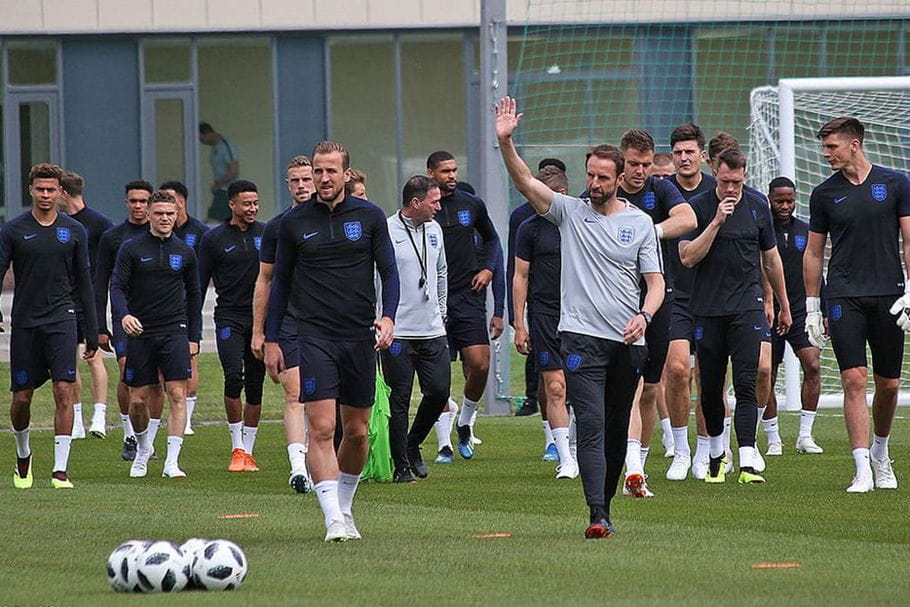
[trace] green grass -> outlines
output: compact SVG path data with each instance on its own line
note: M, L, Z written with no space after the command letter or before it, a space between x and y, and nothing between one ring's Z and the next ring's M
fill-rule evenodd
M620 534L610 540L586 541L581 536L587 517L579 481L554 481L552 464L539 462L542 446L539 418L482 418L476 430L484 440L474 461L430 466L430 479L410 486L363 484L354 507L364 541L325 546L322 518L314 495L298 496L287 487L287 461L281 424L264 424L256 447L261 473L233 475L226 472L230 444L223 425L202 426L186 442L182 463L190 478L179 482L159 478L161 462L152 462L148 479L129 480L127 464L119 460L119 431L112 431L107 441L88 439L74 443L70 471L77 488L69 493L49 489L52 431L33 432L36 484L31 491L14 491L6 472L0 480L0 605L242 605L321 604L437 605L452 604L526 605L630 603L671 604L907 604L910 537L905 489L848 496L844 491L853 469L842 418L827 410L818 416L815 435L827 452L820 456L798 456L791 450L797 416L784 414L785 456L770 459L767 486L709 485L693 480L675 484L662 479L668 461L653 455L648 465L657 498L650 500L615 499L612 516ZM237 593L184 593L168 597L117 595L108 587L104 573L105 557L123 540L139 537L182 541L193 536L229 538L241 544L250 559L250 575ZM910 482L910 425L900 410L891 445L898 479ZM0 433L0 457L12 462L12 438ZM797 569L753 569L754 563L797 562ZM258 513L258 518L221 520L219 514ZM509 538L475 539L473 534L510 533ZM218 406L199 410L220 417ZM277 404L267 417L281 416Z

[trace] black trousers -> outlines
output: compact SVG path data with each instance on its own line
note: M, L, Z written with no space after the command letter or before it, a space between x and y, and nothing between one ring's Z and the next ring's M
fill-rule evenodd
M426 438L445 407L449 398L451 377L449 349L446 336L428 339L396 339L390 348L380 353L383 376L391 390L390 399L389 437L392 456L396 470L407 470L409 463L409 453L419 454L420 445ZM409 433L407 428L409 407L415 371L423 397Z
M633 399L647 356L647 346L628 346L620 342L575 333L561 332L560 336L567 386L567 393L575 412L577 428L577 456L586 503L592 507L602 507L609 514L610 501L615 494L624 463L629 422Z
M524 369L525 375L525 387L526 403L530 405L538 404L538 396L539 374L536 370L534 356L527 356L525 359L525 365Z
M700 371L701 389L701 403L709 436L719 436L723 433L724 413L724 386L728 360L732 363L732 376L736 402L734 421L738 445L742 447L754 447L757 421L756 380L762 339L768 331L767 322L762 311L754 310L732 315L713 317L696 317L695 338Z

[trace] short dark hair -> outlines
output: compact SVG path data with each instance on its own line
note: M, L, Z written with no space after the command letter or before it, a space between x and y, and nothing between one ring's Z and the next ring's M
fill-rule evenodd
M56 179L61 186L64 174L62 169L58 165L51 163L40 163L31 167L29 174L29 185L33 184L35 179Z
M214 133L215 132L213 128L209 123L205 122L201 122L199 125L199 133L202 134Z
M831 120L823 125L817 134L818 139L823 139L833 134L840 134L845 135L849 138L858 140L862 144L864 140L865 127L857 118L847 116L843 116Z
M163 190L157 190L152 193L148 201L149 206L154 203L163 202L169 203L176 204L176 200L174 196L168 192Z
M737 148L731 148L733 147L722 150L716 157L717 165L724 164L730 169L736 170L741 168L745 169L747 161L745 155Z
M565 172L554 165L547 165L538 171L536 178L542 182L553 191L568 190L568 179Z
M61 188L70 196L82 196L84 189L84 180L82 176L74 172L65 172L61 181Z
M624 153L627 149L633 149L642 153L655 150L655 143L653 137L647 131L640 129L630 129L623 134L620 141L620 147Z
M672 157L669 153L662 152L654 155L653 164L659 166L665 166L672 165Z
M561 159L555 158L543 158L538 164L538 172L548 166L556 167L563 172L566 172L567 168L565 164Z
M142 190L146 191L150 194L153 194L154 189L151 183L145 180L133 180L126 183L125 188L125 194L127 194L132 190Z
M737 139L727 132L721 131L716 134L708 143L708 155L710 160L713 160L719 156L721 152L727 149L734 149L739 150L739 143Z
M435 169L440 163L448 161L455 160L455 157L450 153L446 151L440 150L429 155L426 163L427 169Z
M180 181L174 180L163 182L159 187L160 190L174 190L178 194L185 200L189 198L187 186Z
M693 123L685 123L674 128L670 136L670 145L671 149L677 143L683 141L696 141L699 149L705 150L706 140L703 131L699 126Z
M287 171L293 168L304 167L312 167L312 163L309 157L302 155L297 155L290 160L287 167Z
M621 149L616 146L609 144L601 144L591 149L586 155L585 166L587 167L588 160L593 156L603 159L611 160L614 164L616 169L616 178L624 171L624 156Z
M231 183L228 188L228 198L232 199L241 193L249 192L258 193L258 190L256 184L247 180L238 180Z
M314 147L312 154L313 161L317 155L324 155L337 152L341 154L342 158L342 166L343 170L347 170L350 166L350 156L349 152L345 146L338 142L327 140L317 143Z
M346 195L350 195L353 193L354 185L358 183L365 185L366 180L366 176L364 172L357 169L350 169L349 174L349 180L346 182L344 187Z
M476 191L472 184L468 182L464 181L456 181L456 189L466 192L472 195L476 195Z
M438 189L439 186L434 179L424 175L415 175L408 179L405 184L402 191L402 206L406 206L414 197L421 201L425 199L430 189Z
M770 194L774 189L781 188L785 188L796 189L794 182L786 176L780 176L771 180L768 187L768 193Z

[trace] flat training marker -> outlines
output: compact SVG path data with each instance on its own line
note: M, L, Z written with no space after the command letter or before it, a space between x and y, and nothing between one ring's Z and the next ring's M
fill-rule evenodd
M223 520L228 519L239 519L258 518L260 514L256 513L243 513L239 514L226 514L218 516L218 518Z
M752 569L785 569L800 568L802 564L795 562L780 562L776 563L757 563L752 565Z
M482 539L503 538L507 538L511 537L511 533L487 533L483 534L477 533L472 535L472 539Z

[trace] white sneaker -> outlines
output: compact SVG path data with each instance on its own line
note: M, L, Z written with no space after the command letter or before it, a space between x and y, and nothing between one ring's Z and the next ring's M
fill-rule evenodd
M77 417L74 421L71 434L71 440L86 439L86 434L85 427L81 418Z
M688 474L689 469L692 464L691 458L687 453L675 452L671 464L666 473L667 480L680 481L685 480Z
M651 491L647 485L646 483L643 487L643 496L641 497L647 498L651 498L655 496L655 494Z
M815 442L813 437L809 436L798 437L795 447L798 452L809 454L819 454L823 453L823 449Z
M187 476L179 467L176 463L171 465L166 465L162 473L162 477L166 478L179 479L185 479Z
M709 459L703 460L697 460L693 461L691 469L693 478L699 480L704 480L707 475L709 464Z
M873 472L875 488L882 489L898 489L898 483L891 464L891 460L887 458L880 460L871 457L871 464Z
M875 486L872 477L867 475L862 475L853 477L852 484L847 489L847 493L864 493L873 491Z
M137 454L131 465L129 475L132 478L144 478L147 474L148 455L140 456L137 452Z
M89 430L89 434L94 437L102 439L106 439L106 422L105 413L101 411L97 411L92 415L92 419Z
M471 440L474 445L480 445L484 443L481 439L474 435L473 431L473 427L471 427Z
M186 436L190 436L195 434L195 433L188 419L186 426L185 425L184 435Z
M347 539L352 540L358 540L362 539L362 537L355 525L354 520L351 514L343 514L344 518L344 525Z
M675 447L672 434L664 434L662 437L662 444L665 450L664 457L667 458L675 458Z
M335 543L347 541L349 539L346 528L344 521L336 521L331 522L327 529L324 541L328 543L330 542Z
M773 443L769 443L765 455L770 456L779 456L783 455L782 447L782 443L778 442Z
M766 463L759 450L758 449L754 449L753 469L758 473L765 471L766 467ZM731 462L728 462L728 472L732 472L732 467Z
M574 479L578 477L579 473L579 469L576 461L572 460L564 463L557 466L556 479Z

